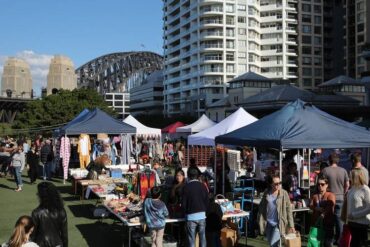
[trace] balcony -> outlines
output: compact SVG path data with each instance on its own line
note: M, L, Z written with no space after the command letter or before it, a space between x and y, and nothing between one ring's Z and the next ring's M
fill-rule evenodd
M200 11L200 15L212 15L216 14L217 15L221 14L222 16L223 12L223 8L221 7L208 7L210 8L206 7L208 8L202 8Z
M201 39L214 38L218 38L223 37L223 32L221 31L215 32L210 31L206 32L202 32L200 36Z

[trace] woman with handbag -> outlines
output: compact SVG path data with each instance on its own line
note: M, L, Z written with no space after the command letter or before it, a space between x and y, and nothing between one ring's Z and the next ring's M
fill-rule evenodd
M180 218L184 217L183 211L182 211L181 207L181 203L182 199L183 189L186 183L184 171L181 168L176 171L175 176L175 180L172 188L171 189L169 201L170 214L172 218Z
M367 230L370 222L367 216L370 212L370 190L365 179L365 176L360 168L354 168L351 173L351 189L347 193L344 201L342 213L341 217L343 221L347 223L351 233L351 237L350 246L353 247L363 246L362 244L368 239Z
M15 180L17 187L15 190L17 192L22 191L23 184L22 179L22 172L25 167L25 155L23 152L23 146L18 146L18 147L15 152L12 156L12 161L11 166L13 169Z
M311 226L322 228L325 233L323 247L331 247L332 245L334 234L334 224L335 220L334 216L335 198L335 194L328 191L328 179L324 174L320 174L317 181L317 193L312 196L311 200L310 207L313 212L312 217Z
M261 234L266 234L267 239L270 247L276 247L280 245L281 234L282 235L289 233L295 233L294 224L291 205L288 192L281 188L281 181L279 175L272 175L267 178L267 183L271 186L264 193L261 202L259 206L259 210L257 218Z

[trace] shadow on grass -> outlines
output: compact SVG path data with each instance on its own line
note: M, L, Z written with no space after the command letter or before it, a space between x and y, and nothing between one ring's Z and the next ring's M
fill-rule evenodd
M8 185L0 184L0 188L9 189L9 190L13 190L16 188L14 187L15 188L11 187L7 186Z
M72 195L73 193L72 189L70 185L64 185L58 186L57 184L57 187L60 193L63 194L68 194Z
M81 217L89 219L94 219L93 215L93 211L95 208L96 207L92 204L79 204L75 205L68 205L69 208L72 213L73 213L74 217Z
M122 226L115 224L110 224L98 222L90 224L84 224L76 225L77 229L79 230L86 241L88 246L91 247L122 246L123 240L123 231Z

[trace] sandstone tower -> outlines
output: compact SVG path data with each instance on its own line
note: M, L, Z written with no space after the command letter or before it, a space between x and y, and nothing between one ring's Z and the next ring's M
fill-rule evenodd
M74 65L70 58L63 56L59 55L55 55L50 64L49 68L49 72L47 76L47 95L52 94L54 88L58 90L63 89L72 90L77 88L77 78L75 72Z
M25 98L32 98L32 79L29 65L23 60L11 57L4 63L4 70L2 75L1 86L1 96L6 97L11 97L16 98L14 97Z

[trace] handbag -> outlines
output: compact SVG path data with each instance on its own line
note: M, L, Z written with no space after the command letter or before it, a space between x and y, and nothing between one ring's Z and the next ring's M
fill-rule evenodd
M321 217L320 216L315 225L316 226L311 227L310 230L308 238L307 247L319 247L323 246L325 237L325 231L323 227L323 218Z
M352 235L349 227L348 224L344 224L343 227L343 229L341 237L339 243L339 247L350 247L351 239L352 239Z
M233 205L232 202L225 198L223 195L220 194L216 195L216 197L215 202L220 205L221 209L223 213L224 214L229 211L233 211L235 210Z

